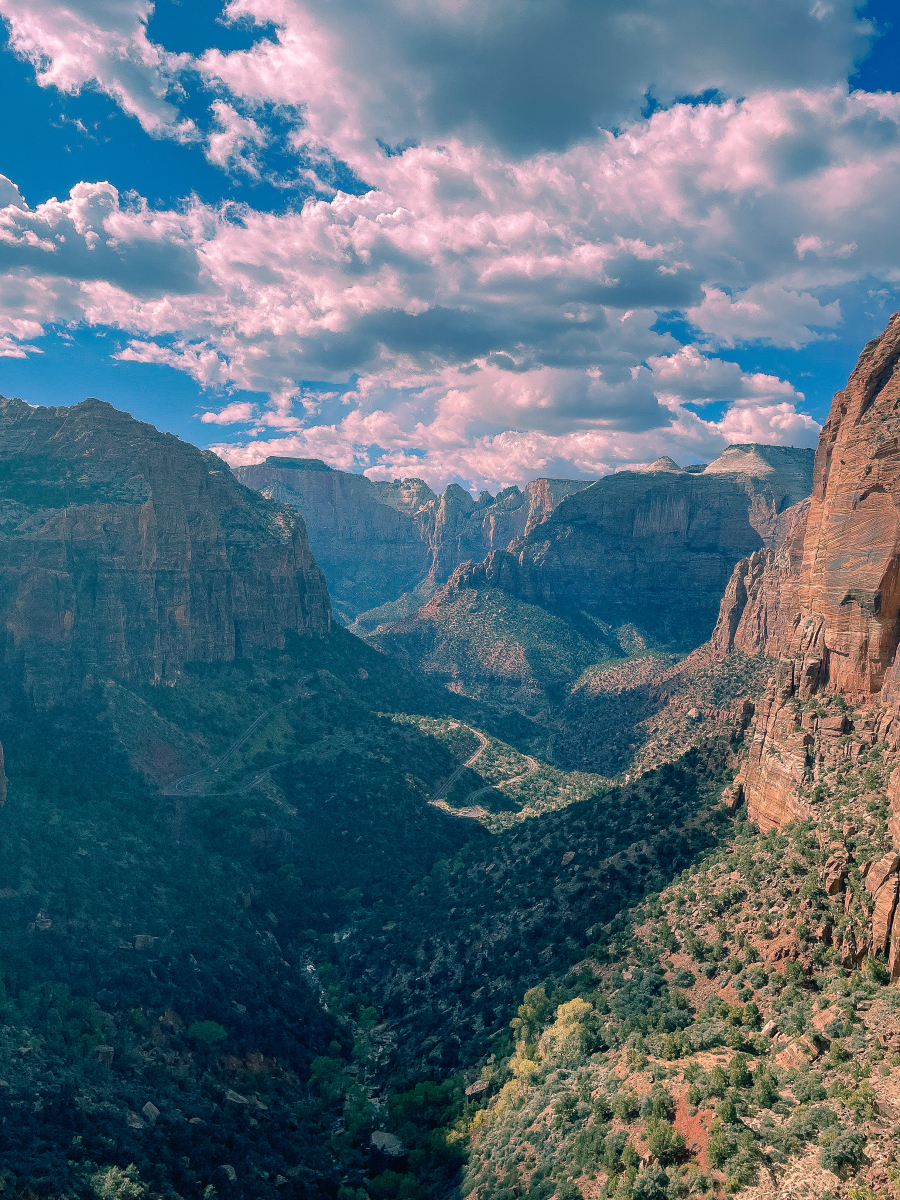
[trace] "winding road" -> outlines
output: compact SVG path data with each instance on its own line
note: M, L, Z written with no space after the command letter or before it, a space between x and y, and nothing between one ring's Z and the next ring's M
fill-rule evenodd
M479 817L485 811L472 804L477 798L501 787L520 782L539 770L539 763L529 755L523 755L528 764L527 770L519 775L476 789L465 797L460 808L453 810L456 815ZM449 808L447 798L455 783L466 769L471 768L480 757L488 745L488 739L479 731L470 726L466 726L479 740L480 744L477 750L453 772L442 787L442 795L428 803Z
M473 754L452 773L443 786L443 795L435 799L432 803L439 803L443 800L446 804L446 799L456 781L460 778L464 771L474 765L488 745L488 739L476 729L466 726L479 740L479 747Z
M161 793L166 796L195 796L209 794L201 785L204 780L211 784L212 778L235 752L243 745L258 726L280 708L312 694L303 690L303 685L312 675L307 675L301 680L296 693L266 710L256 718L218 759L208 766L190 773L171 782ZM258 784L284 762L277 762L255 772L238 782L228 792L216 792L215 795L227 795L242 794Z

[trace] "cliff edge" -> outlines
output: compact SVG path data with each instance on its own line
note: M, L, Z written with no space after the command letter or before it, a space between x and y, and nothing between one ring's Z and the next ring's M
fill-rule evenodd
M241 486L221 460L93 398L72 407L33 407L19 400L0 399L0 616L5 633L0 661L8 690L22 693L39 708L50 708L92 681L107 679L165 682L173 680L187 661L222 662L249 655L258 647L281 648L287 632L321 635L330 627L330 606L324 579L310 552L302 519L293 508L272 503Z

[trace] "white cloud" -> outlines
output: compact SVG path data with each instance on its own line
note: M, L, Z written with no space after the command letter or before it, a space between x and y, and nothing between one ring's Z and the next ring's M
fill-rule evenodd
M753 5L734 5L722 0L686 0L665 10L652 0L524 0L438 0L424 5L402 0L332 0L327 4L289 0L230 0L228 17L277 29L275 39L262 38L247 51L171 54L146 37L153 0L0 0L13 50L33 63L39 83L72 93L89 84L106 92L153 134L190 138L199 136L193 122L179 114L179 92L198 70L208 85L250 104L274 104L304 115L297 142L343 156L356 168L374 170L383 156L377 147L456 138L496 146L515 158L543 151L558 152L606 128L635 120L649 91L663 103L713 88L733 97L768 88L817 88L842 80L870 42L871 26L858 17L852 0L839 0L819 12L809 10L808 0L757 0Z
M371 478L421 477L438 491L455 477L477 490L485 488L494 492L508 485L543 476L591 478L651 461L665 453L683 462L710 461L731 443L752 441L810 447L817 443L819 427L810 417L795 412L793 405L788 403L730 410L720 422L706 422L688 410L676 406L671 426L638 434L589 430L554 435L537 431L510 431L452 442L445 429L438 437L433 429L416 431L423 436L407 439L383 412L365 420L354 414L338 425L318 426L261 443L215 444L210 447L233 465L257 462L269 454L322 458L342 470L361 470ZM394 445L375 467L367 466L372 443Z
M240 402L236 401L229 404L217 412L209 411L202 414L201 419L202 423L209 423L218 425L245 424L254 418L256 414L256 406L249 402Z
M10 48L33 64L39 84L72 93L91 83L112 97L151 134L185 139L197 136L193 123L180 115L172 93L177 92L178 76L189 64L189 56L170 53L151 43L146 36L146 22L153 7L153 0L69 0L64 5L47 0L0 0L0 13L8 25Z
M817 87L845 78L853 60L865 50L871 31L847 0L840 0L821 12L811 12L807 0L757 0L753 5L734 5L718 0L685 0L666 9L650 0L599 0L587 6L575 0L439 0L426 4L389 0L361 5L355 0L332 0L326 5L290 0L231 0L229 15L277 25L277 38L231 54L209 51L200 64L206 75L246 99L303 107L308 140L338 152L355 166L372 165L376 137L388 146L459 136L470 142L494 144L513 156L562 150L602 128L635 120L649 89L662 102L716 88L731 96L770 87Z
M263 172L268 133L262 104L292 111L297 141L344 153L373 187L363 195L332 194L283 215L205 206L159 211L121 197L109 183L80 183L67 199L28 208L11 182L0 183L0 336L23 348L50 323L82 321L125 331L121 359L168 365L211 387L269 394L267 408L237 400L200 419L237 430L245 445L233 453L261 457L273 447L367 466L371 447L383 447L385 467L498 483L549 470L593 473L667 452L706 458L732 439L810 442L817 429L790 383L679 344L654 328L660 310L685 313L708 352L752 341L799 348L840 328L839 289L864 277L900 281L900 237L895 214L900 178L900 97L818 85L849 64L859 27L848 3L814 19L793 2L740 7L691 0L673 25L639 33L649 8L600 4L596 28L619 30L610 46L648 44L639 70L657 69L668 46L660 94L695 80L746 80L747 98L714 105L681 105L623 125L618 135L587 130L615 101L596 59L594 92L573 68L574 100L559 103L530 143L521 112L496 112L447 73L485 31L483 6L386 4L371 9L384 23L341 0L311 17L296 0L239 1L229 11L276 21L279 38L231 55L208 53L199 66L218 92L206 153L223 169ZM146 43L147 3L42 5L0 0L19 51L35 60L43 82L71 89L94 79L155 132L189 136L172 104L181 63ZM518 37L495 77L509 108L529 43L550 11L558 24L571 8L497 2L497 26ZM725 8L736 21L771 22L742 58L709 56L721 42ZM786 39L781 78L810 86L764 90L774 27L787 18L803 35ZM729 405L720 421L704 421L684 405L716 401ZM328 395L303 395L299 382L314 378L345 385ZM416 136L422 144L389 157L375 137L394 143ZM624 52L620 75L638 90L644 77ZM412 44L437 32L439 43L412 62ZM364 47L371 70L356 70Z
M695 326L710 336L710 343L724 347L732 347L738 342L758 341L781 347L798 348L822 337L821 329L832 329L841 322L840 303L836 301L823 305L809 293L789 289L780 284L757 284L736 295L730 295L717 287L704 287L704 302L687 310L687 316Z
M210 106L218 128L207 137L207 156L212 163L225 169L238 168L258 179L261 173L258 151L266 144L266 133L253 118L241 116L232 106L221 100L217 100Z

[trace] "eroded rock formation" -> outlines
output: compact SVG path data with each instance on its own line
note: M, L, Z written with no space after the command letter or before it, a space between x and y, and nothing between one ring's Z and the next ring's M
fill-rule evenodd
M481 558L529 533L548 516L563 499L588 487L590 481L537 479L523 488L509 487L494 497L484 491L475 500L465 489L451 483L439 497L419 478L374 482L362 475L335 470L319 460L270 457L263 464L234 468L239 481L271 498L294 505L304 516L313 553L324 572L338 617L348 622L415 589L426 581L435 586L444 582L462 561Z
M733 646L776 658L772 683L759 704L749 750L739 779L751 815L764 829L814 815L815 784L869 746L882 745L893 760L900 751L900 472L900 314L894 314L883 334L865 347L845 389L837 393L816 454L813 488L805 518L799 513L780 550L756 555L737 565L724 599L713 643L720 654ZM892 973L900 974L900 928L894 928L900 858L893 851L869 868L865 884L874 905L868 949L888 953ZM887 792L892 808L888 826L895 848L900 848L900 771L894 770ZM839 700L842 707L826 716L808 703L817 696Z
M5 634L1 660L7 686L22 691L40 708L50 707L94 679L171 681L188 661L227 661L250 653L257 647L283 647L286 632L320 634L329 628L330 610L325 581L310 552L302 519L294 509L270 502L240 485L222 461L94 399L69 408L36 408L17 400L0 400L0 608Z
M490 587L503 589L528 602L554 608L572 608L594 612L613 625L631 621L656 637L699 644L715 625L716 610L736 560L758 551L752 570L761 571L767 549L781 543L802 516L793 507L808 495L812 472L812 451L766 447L729 447L725 470L717 462L701 471L683 470L669 460L642 471L614 473L557 505L549 517L506 548L490 553L484 561L462 564L451 577L444 592L449 597L464 588ZM774 467L762 457L777 449Z

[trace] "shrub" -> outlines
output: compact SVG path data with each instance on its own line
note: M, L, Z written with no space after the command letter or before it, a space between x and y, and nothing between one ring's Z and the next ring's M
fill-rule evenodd
M641 1107L641 1114L645 1119L671 1121L675 1113L676 1103L670 1092L665 1087L655 1086L646 1097Z
M843 1168L856 1166L862 1161L866 1139L862 1134L852 1130L844 1130L835 1137L828 1145L823 1147L820 1152L820 1163L826 1169L837 1173Z
M666 1172L661 1167L650 1166L635 1178L632 1190L632 1200L666 1200L668 1192L669 1178Z
M610 1174L618 1172L622 1164L622 1153L627 1141L627 1136L624 1131L616 1131L608 1134L604 1140L604 1147L601 1162Z
M144 1200L148 1195L148 1190L139 1178L136 1167L132 1164L123 1169L112 1166L93 1175L90 1180L91 1185L99 1200Z
M882 959L874 956L870 956L867 962L867 968L869 976L874 982L880 985L887 985L890 981L890 975Z
M734 1139L720 1120L712 1125L707 1147L707 1157L710 1164L715 1168L721 1168L736 1151L736 1144Z
M751 1082L751 1077L748 1068L748 1060L744 1054L740 1053L734 1055L729 1064L728 1073L729 1080L732 1086L741 1088L749 1086Z
M845 1048L842 1039L836 1039L831 1044L829 1052L829 1061L831 1065L836 1066L848 1059L849 1055Z
M639 1098L635 1092L626 1089L620 1092L615 1101L613 1108L614 1115L620 1120L625 1121L629 1121L638 1115L640 1107Z
M762 1108L771 1108L773 1104L777 1102L779 1095L778 1089L774 1079L764 1066L760 1066L754 1073L752 1097L755 1104Z
M710 1073L709 1079L708 1090L709 1094L720 1097L724 1095L725 1089L727 1085L727 1079L724 1072L720 1066L716 1065Z
M808 1071L800 1074L792 1086L793 1093L799 1104L821 1100L826 1097L826 1092L818 1076Z
M215 1021L201 1021L192 1023L188 1030L188 1036L204 1045L211 1047L224 1040L228 1036L225 1028Z
M647 1134L650 1153L664 1165L675 1163L684 1155L686 1145L684 1137L671 1125L665 1121L659 1120L652 1120L647 1122Z

